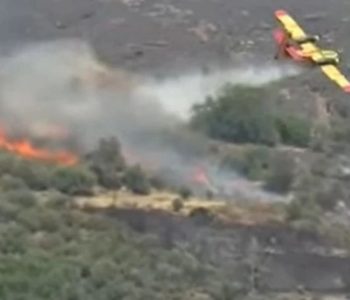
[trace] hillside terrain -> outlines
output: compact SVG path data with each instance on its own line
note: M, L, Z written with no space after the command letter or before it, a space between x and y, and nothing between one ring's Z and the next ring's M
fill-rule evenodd
M301 68L273 60L275 48L272 38L274 10L282 8L291 12L309 32L321 35L323 46L342 50L342 70L350 76L350 3L345 0L286 0L277 2L270 0L74 0L1 0L0 5L0 50L3 67L0 72L0 298L6 300L22 299L103 300L116 299L217 300L246 299L345 299L350 292L350 176L350 107L347 96L316 69Z
M263 61L270 60L274 49L271 39L271 29L274 25L273 11L279 8L284 8L296 16L309 31L319 33L328 47L344 50L345 67L349 56L347 36L350 24L347 12L349 4L346 0L318 1L285 0L277 3L269 0L250 0L245 2L220 0L202 1L182 1L132 0L108 1L48 1L38 0L27 2L4 0L1 4L1 27L0 36L3 47L18 43L76 37L90 41L103 59L119 67L140 70L147 67L153 70L167 66L181 68L189 64L208 63L219 61L227 62L230 57L242 54L254 56Z

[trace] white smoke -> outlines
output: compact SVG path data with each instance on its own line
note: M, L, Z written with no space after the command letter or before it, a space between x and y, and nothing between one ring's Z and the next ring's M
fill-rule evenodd
M208 73L201 72L200 70L194 70L185 74L178 76L160 79L146 79L143 84L139 89L140 94L148 95L158 100L168 112L175 114L184 120L189 117L191 107L195 104L203 102L207 96L213 96L225 83L236 84L242 84L254 86L260 86L289 77L298 75L303 70L295 65L285 64L277 64L271 63L267 65L262 64L253 66L248 64L243 67L234 67L223 69L215 69Z
M106 66L99 62L90 46L79 40L60 40L52 42L33 44L28 45L6 57L2 57L0 61L2 66L0 70L0 121L8 134L30 136L35 139L46 138L64 137L68 132L80 135L79 141L84 146L95 143L99 134L107 134L108 122L109 113L115 109L118 101L125 98L125 91L129 91L129 85L132 85L132 79L119 70L111 70ZM116 130L114 126L110 133Z
M58 138L71 138L62 146L78 149L89 150L96 145L97 140L104 137L117 136L125 148L130 149L141 159L141 163L147 161L153 162L167 174L163 178L168 178L178 184L186 183L189 174L198 164L207 164L205 153L209 143L205 137L198 136L183 129L181 118L187 118L191 105L204 101L206 96L215 93L224 83L260 85L298 74L299 69L286 65L252 66L236 68L216 69L206 74L197 69L180 76L172 76L158 80L149 76L136 76L122 70L109 68L98 60L93 50L86 44L78 40L70 40L30 45L0 60L2 67L0 71L0 123L9 134L29 135L34 139L42 138L56 142ZM245 191L254 198L269 197L248 185L247 181L238 181L236 174L212 174L218 182L236 181L236 189L232 184L230 194Z

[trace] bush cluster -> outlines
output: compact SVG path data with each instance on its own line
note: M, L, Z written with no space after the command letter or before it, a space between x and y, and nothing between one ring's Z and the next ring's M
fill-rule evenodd
M233 143L249 143L269 145L270 146L279 143L301 147L308 147L311 137L311 126L308 120L303 119L293 115L283 115L270 107L269 96L269 92L264 88L260 88L244 86L236 86L226 85L219 93L216 97L208 97L203 104L198 104L193 106L192 115L190 123L191 127L202 132L215 139Z
M0 152L0 188L4 191L8 191L21 189L27 189L35 191L56 190L64 194L72 196L93 195L94 187L99 186L109 189L117 190L124 186L134 193L145 195L150 193L152 182L140 166L128 166L122 156L120 144L116 138L102 139L96 149L84 157L81 163L75 166L63 166L48 164L38 161L24 159L6 152Z

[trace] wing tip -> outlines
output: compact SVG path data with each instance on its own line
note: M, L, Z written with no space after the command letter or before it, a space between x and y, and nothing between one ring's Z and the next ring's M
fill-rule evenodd
M275 11L275 16L277 17L281 17L287 15L287 12L285 10L281 9Z

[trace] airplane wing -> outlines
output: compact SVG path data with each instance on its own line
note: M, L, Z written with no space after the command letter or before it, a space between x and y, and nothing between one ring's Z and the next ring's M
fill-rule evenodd
M275 11L275 16L279 21L285 29L288 32L292 39L297 39L304 38L307 36L303 29L299 26L297 22L284 10L279 10Z
M274 12L276 17L288 33L292 39L301 39L307 37L306 33L304 31L292 17L284 10L278 10ZM336 66L330 64L326 65L320 66L321 69L326 76L344 90L345 92L350 93L350 83L347 79ZM311 60L317 61L322 58L322 54L319 48L313 43L307 42L308 43L303 43L300 47L305 54L309 53Z
M305 38L307 37L307 35L304 31L292 17L284 10L278 10L274 12L276 17L277 18L285 29L289 34L291 38L295 40ZM308 42L307 43L303 43L300 47L304 53L310 53L311 58L315 60L317 59L317 55L320 55L320 50L314 43Z
M328 65L321 66L321 68L324 74L330 79L343 89L346 93L350 93L350 83L346 77L345 79L345 77L336 66L330 64Z

